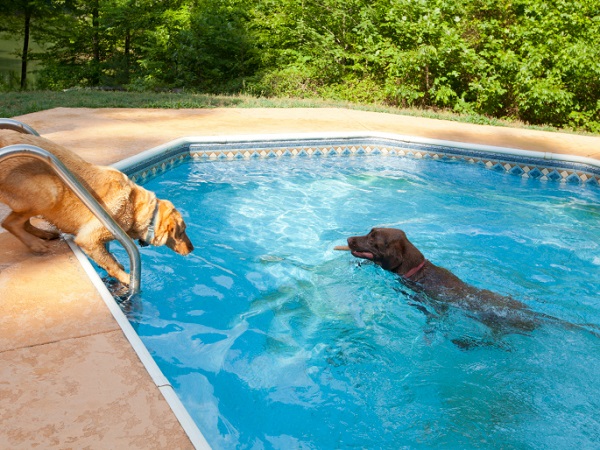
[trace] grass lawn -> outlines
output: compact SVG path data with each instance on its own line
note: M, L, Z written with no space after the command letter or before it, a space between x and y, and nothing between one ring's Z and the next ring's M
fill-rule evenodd
M457 121L461 122L501 126L539 129L549 131L573 131L571 130L560 130L550 127L531 127L519 122L496 119L478 115L466 115L443 111L424 110L415 108L403 109L374 104L359 104L348 102L329 100L281 98L260 98L243 95L216 95L189 93L121 92L86 89L71 89L64 91L17 91L0 93L0 117L8 118L57 107L120 108L157 108L176 109L230 107L245 108L313 108L328 107L345 108Z

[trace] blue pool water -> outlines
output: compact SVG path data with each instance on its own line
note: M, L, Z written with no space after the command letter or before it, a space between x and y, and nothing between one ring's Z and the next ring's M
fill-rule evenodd
M173 201L184 215L196 251L184 258L164 248L142 248L143 294L125 307L131 322L214 449L454 448L598 448L600 444L600 339L589 332L548 324L528 334L496 335L462 310L427 315L414 305L410 291L392 274L333 249L351 235L366 234L372 226L400 227L431 261L447 268L471 284L517 298L535 310L574 323L600 325L600 189L523 179L461 163L428 161L403 158L361 157L353 158L294 158L225 162L185 163L144 186ZM460 348L452 341L464 338L475 344L469 351Z

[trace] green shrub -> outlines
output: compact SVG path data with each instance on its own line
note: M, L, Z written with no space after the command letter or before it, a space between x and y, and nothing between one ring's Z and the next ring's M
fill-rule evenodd
M356 102L373 102L405 107L444 109L499 118L507 117L531 123L596 130L600 119L600 2L596 0L202 0L137 1L105 0L100 2L71 1L51 10L36 38L47 44L42 60L41 89L63 89L74 86L124 86L131 91L182 89L208 93L248 93L254 95L333 99Z

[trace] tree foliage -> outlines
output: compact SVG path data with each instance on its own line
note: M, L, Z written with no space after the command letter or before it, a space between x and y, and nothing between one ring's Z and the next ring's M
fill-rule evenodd
M13 1L0 3L0 35L4 34L16 36L20 37L21 47L20 57L21 61L20 88L24 90L27 86L27 77L28 65L31 60L35 58L30 49L30 42L32 37L38 37L42 35L46 28L46 18L53 17L60 9L58 2L53 2L50 0L11 0Z
M403 106L452 109L461 112L519 119L534 124L578 127L600 132L600 2L594 0L158 0L72 0L53 3L55 10L36 39L45 42L43 87L57 89L75 86L117 86L132 90L182 88L202 92L245 92L266 96L320 97ZM41 0L19 1L26 4L45 4ZM17 15L17 9L3 13Z

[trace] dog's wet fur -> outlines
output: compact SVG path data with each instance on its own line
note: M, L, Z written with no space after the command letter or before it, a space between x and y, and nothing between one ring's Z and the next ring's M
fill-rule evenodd
M400 276L402 281L412 290L441 305L458 307L471 315L497 333L529 333L545 322L557 323L567 328L581 328L599 337L599 334L583 326L572 324L551 316L533 311L523 303L508 296L504 296L494 292L469 285L445 268L437 266L426 259L422 253L409 241L404 231L391 228L374 228L366 235L347 238L348 246L353 256L372 261L384 269Z

